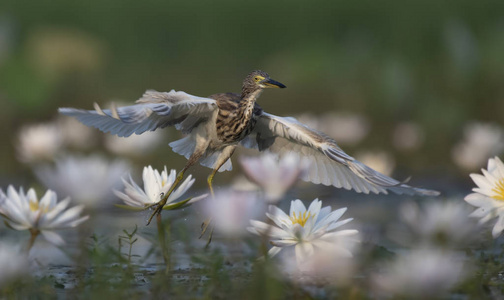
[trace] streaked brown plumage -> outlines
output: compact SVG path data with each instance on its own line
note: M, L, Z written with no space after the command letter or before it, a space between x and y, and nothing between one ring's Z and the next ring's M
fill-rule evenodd
M222 93L209 96L209 98L216 100L219 110L216 123L217 134L219 138L223 143L230 144L238 142L250 134L257 122L258 117L262 112L262 110L256 102L252 107L247 101L241 99L240 94L232 93Z
M149 221L161 211L168 197L183 178L184 172L196 162L213 169L208 179L209 188L213 195L212 180L217 171L231 170L230 158L238 144L245 147L254 148L260 151L267 150L283 155L287 153L296 153L311 161L309 172L303 175L304 180L365 193L386 193L392 191L399 194L420 195L437 195L439 192L413 187L384 175L368 167L345 153L334 140L322 133L312 129L290 117L280 117L264 112L256 102L263 89L269 87L284 88L284 85L271 79L268 74L262 71L253 71L244 79L241 94L227 93L216 94L203 98L176 91L164 92L148 91L139 99L135 105L118 108L114 106L109 110L103 110L95 103L95 111L67 108L59 108L60 113L75 117L86 125L95 127L103 131L126 137L134 133L139 134L168 126L174 126L188 136L169 144L173 150L189 159L186 165L180 172L174 184L157 206Z

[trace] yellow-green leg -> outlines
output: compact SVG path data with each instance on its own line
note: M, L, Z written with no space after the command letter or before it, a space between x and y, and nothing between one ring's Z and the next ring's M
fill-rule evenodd
M215 168L209 176L208 175L207 181L212 198L215 198L214 191L213 192L212 182L214 177L218 170L218 168ZM202 224L201 227L201 231L200 238L205 234L208 228L212 221L212 218L210 217L206 219L205 219ZM208 241L207 245L210 243L211 239L211 233L209 237L209 243Z
M234 151L235 147L230 147L229 149L230 151L223 156L220 160L219 164L214 168L209 176L208 175L207 181L212 198L215 198L215 196L212 185L213 179L215 175L223 164L227 161ZM212 221L211 217L203 221L202 225L201 226L201 233L200 238L205 234ZM208 238L207 247L210 243L212 238L213 231L213 227Z
M212 184L214 176L226 161L230 158L234 151L236 147L237 146L227 146L223 151L219 157L216 167L212 170L211 174L208 176L207 181L212 198L214 198L214 193Z
M214 169L209 176L208 175L207 181L212 198L216 198L215 197L212 185L213 179L215 175L216 174L218 169Z

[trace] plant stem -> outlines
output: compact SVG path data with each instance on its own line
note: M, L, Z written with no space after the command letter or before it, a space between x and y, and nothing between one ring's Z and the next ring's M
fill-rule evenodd
M132 249L133 243L130 242L128 256L128 265L131 265Z
M31 236L28 245L27 250L28 255L30 251L34 244L35 240L40 233L41 232L37 229L32 228L30 229L29 229Z
M166 242L166 232L164 226L162 222L161 214L157 214L156 216L158 232L159 244L160 242L163 259L166 267L165 271L167 275L170 271L171 267L170 256L171 252L170 254L169 248ZM168 231L168 238L170 238L169 233ZM168 230L169 232L169 227Z

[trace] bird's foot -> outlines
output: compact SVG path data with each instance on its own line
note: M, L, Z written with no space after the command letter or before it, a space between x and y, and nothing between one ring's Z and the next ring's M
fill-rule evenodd
M210 245L212 238L213 234L213 230L214 230L213 226L210 226L212 222L212 218L210 217L206 219L205 219L201 225L201 233L199 238L201 239L205 234L206 233L208 228L211 227L211 228L205 248L206 248Z
M160 214L166 204L169 197L178 185L182 180L184 175L184 173L187 168L187 167L180 171L176 178L171 187L166 194L161 193L160 198L162 199L158 202L150 205L146 207L146 209L155 207L153 212L148 220L147 224L145 225L149 225L155 215Z
M206 219L202 222L201 227L201 233L199 238L203 237L212 221L212 218L210 217Z
M148 226L151 222L154 216L161 213L161 211L163 207L162 205L156 204L150 207L155 207L154 211L149 218L146 225Z
M158 202L150 205L146 207L147 209L150 208L154 208L154 211L149 218L146 225L149 225L155 215L160 214L163 209L164 205L166 204L167 200L171 193L171 192L165 195L161 194L162 199Z

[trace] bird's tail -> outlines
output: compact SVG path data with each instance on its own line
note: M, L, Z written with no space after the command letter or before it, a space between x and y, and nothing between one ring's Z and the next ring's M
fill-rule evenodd
M188 159L194 151L196 145L196 141L189 135L188 136L170 143L169 144L169 145L175 153L179 154L187 158Z
M175 153L182 155L188 159L192 155L195 150L196 146L196 142L194 138L190 135L170 143L169 145ZM222 151L215 151L217 152L206 153L205 156L198 162L202 165L209 168L214 168L215 164L219 157ZM219 172L232 170L232 164L230 159L219 169Z

